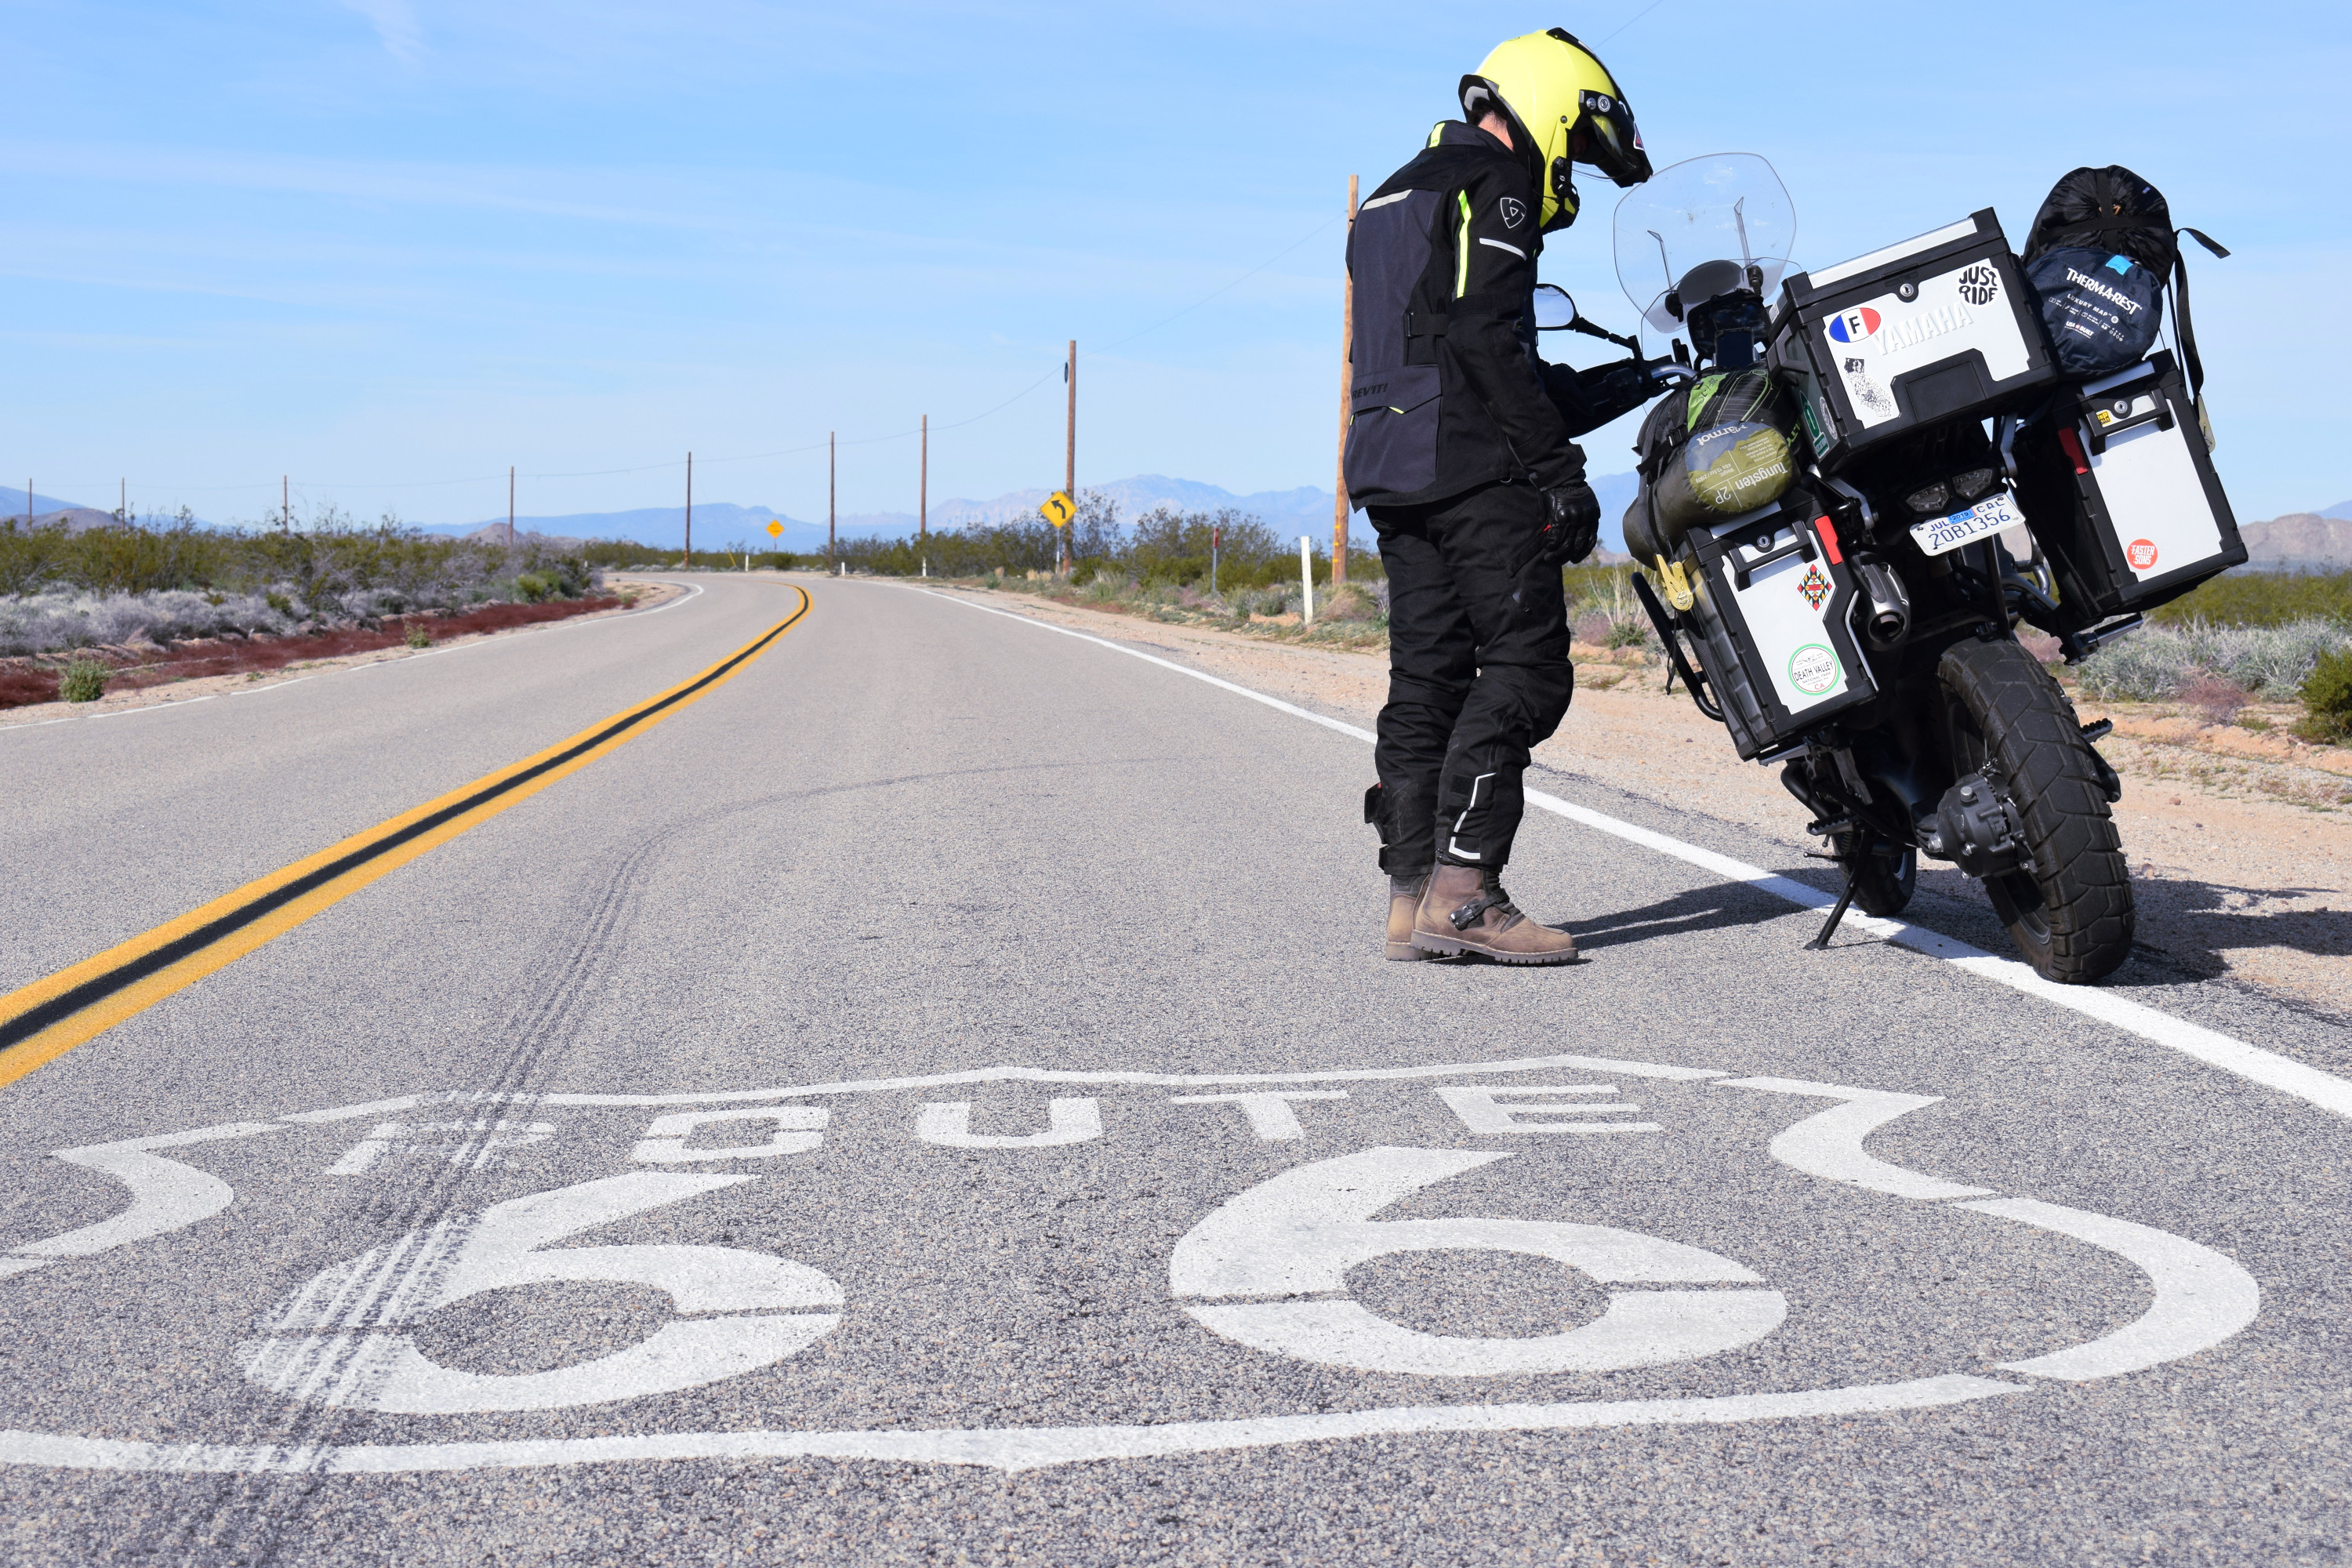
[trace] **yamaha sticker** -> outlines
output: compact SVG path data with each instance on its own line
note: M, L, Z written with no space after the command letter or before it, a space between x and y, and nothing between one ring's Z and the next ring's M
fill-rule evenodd
M1982 259L1963 263L1950 271L1917 279L1916 297L1907 302L1892 291L1846 308L1820 324L1860 427L1868 428L1893 422L1901 413L1892 389L1899 377L1958 359L1973 350L1981 354L1988 377L1996 384L2028 374L2031 368L2029 345L2003 299L2000 269Z

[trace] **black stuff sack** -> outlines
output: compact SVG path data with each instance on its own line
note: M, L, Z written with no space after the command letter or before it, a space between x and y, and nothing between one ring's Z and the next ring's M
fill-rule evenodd
M2072 381L2087 381L2116 374L2143 361L2157 346L2162 317L2162 277L2120 251L2068 247L2049 251L2027 266L2025 278L2034 290L2058 368Z
M2169 282L2174 296L2175 329L2193 398L2200 392L2203 374L2189 321L2187 272L2177 237L2187 233L2218 258L2230 253L2195 228L2175 228L2163 193L2126 167L2074 168L2055 184L2033 220L2022 256L2028 279L2041 295L2043 320L2063 370L2076 379L2092 379L2128 369L2153 350L2161 323L2162 290Z

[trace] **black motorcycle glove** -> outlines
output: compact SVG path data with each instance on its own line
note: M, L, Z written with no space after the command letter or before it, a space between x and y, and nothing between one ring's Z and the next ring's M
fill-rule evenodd
M1651 377L1647 365L1622 360L1579 373L1579 390L1597 424L1606 424L1646 404L1663 389Z
M1644 405L1664 389L1651 374L1653 367L1630 360L1622 360L1586 369L1548 364L1542 367L1545 388L1573 437L1583 436Z
M1601 518L1600 503L1591 487L1580 477L1565 484L1542 491L1549 510L1542 551L1543 559L1553 567L1578 563L1588 557L1596 546Z

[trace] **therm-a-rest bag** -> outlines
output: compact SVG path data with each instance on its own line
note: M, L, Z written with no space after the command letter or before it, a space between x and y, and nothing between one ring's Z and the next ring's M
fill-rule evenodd
M2162 278L2126 256L2103 248L2065 247L2051 250L2027 265L2027 279L2036 293L2059 370L2069 378L2089 381L2140 363L2156 346L2162 317Z

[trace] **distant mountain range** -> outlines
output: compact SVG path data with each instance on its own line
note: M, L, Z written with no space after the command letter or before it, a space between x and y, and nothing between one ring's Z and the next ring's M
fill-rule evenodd
M2352 501L2321 513L2293 513L2268 521L2242 524L2241 534L2249 551L2248 567L2263 570L2299 572L2341 572L2352 569Z
M1334 495L1314 488L1239 494L1202 482L1147 474L1084 489L1100 491L1116 503L1122 519L1130 520L1162 505L1185 513L1231 510L1255 517L1282 533L1301 532L1323 538L1332 524ZM517 517L517 532L585 539L627 539L657 548L684 548L685 508L670 507L614 512ZM698 501L693 520L698 547L718 549L740 541L762 546L770 521L784 523L780 547L804 552L823 545L824 523L803 521L778 509ZM929 508L929 525L938 531L1018 521L1033 516L1050 491L1036 489L1013 491L989 500L947 499ZM1603 511L1602 541L1612 548L1622 549L1619 521L1636 490L1634 475L1599 476L1592 480ZM915 512L844 514L836 521L837 533L844 538L913 536L919 523ZM425 531L453 536L503 533L505 518L481 522L435 526ZM1369 534L1369 521L1357 513L1351 528Z

